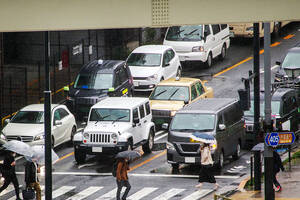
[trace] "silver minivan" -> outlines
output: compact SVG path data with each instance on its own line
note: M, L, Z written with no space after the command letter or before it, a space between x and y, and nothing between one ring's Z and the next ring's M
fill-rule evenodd
M233 156L234 159L239 159L241 148L244 144L244 138L245 134L243 113L238 100L230 98L211 98L209 99L201 99L183 108L176 113L169 126L167 124L163 124L163 128L168 128L169 130L167 145L167 161L171 164L173 168L178 168L180 163L193 164L200 164L200 152L199 154L200 143L195 143L190 140L190 136L195 132L202 132L213 135L216 139L216 143L211 145L214 163L217 167L222 168L226 157Z

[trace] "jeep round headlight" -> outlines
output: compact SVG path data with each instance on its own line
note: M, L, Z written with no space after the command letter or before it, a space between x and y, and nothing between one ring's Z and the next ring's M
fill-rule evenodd
M89 138L89 134L88 133L84 133L83 135L85 139L88 139Z
M117 139L117 134L115 133L114 132L111 136L112 139L115 140Z

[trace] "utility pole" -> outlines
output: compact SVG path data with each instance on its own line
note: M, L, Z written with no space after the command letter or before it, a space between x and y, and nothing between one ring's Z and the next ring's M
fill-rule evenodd
M259 134L260 130L260 122L259 124L260 116L260 75L259 56L260 47L259 28L259 23L254 23L253 26L254 30L253 45L253 49L254 59L253 63L254 81L254 134L255 138L254 140L254 144L257 144L257 138Z
M45 79L44 104L44 115L45 113L44 122L44 127L45 149L45 190L46 188L45 195L45 199L48 200L52 200L52 156L51 147L52 149L51 140L51 100L50 79L49 63L50 57L50 33L46 30L44 35L45 49Z
M271 67L270 60L271 62L270 53L270 23L268 22L264 24L264 74L265 102L265 123L266 125L265 136L272 131L271 118ZM265 200L274 200L275 196L273 186L273 149L270 147L265 143L264 146L264 165L265 178L264 176L265 189L264 194L265 192Z

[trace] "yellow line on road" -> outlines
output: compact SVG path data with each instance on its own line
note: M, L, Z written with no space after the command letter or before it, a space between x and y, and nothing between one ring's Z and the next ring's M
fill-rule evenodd
M273 47L277 46L281 44L280 42L276 42L274 43L269 46Z
M72 155L74 155L74 152L72 152L60 158L59 159L57 162L62 160Z
M289 39L295 36L294 34L290 34L286 36L282 39L286 39L284 40Z

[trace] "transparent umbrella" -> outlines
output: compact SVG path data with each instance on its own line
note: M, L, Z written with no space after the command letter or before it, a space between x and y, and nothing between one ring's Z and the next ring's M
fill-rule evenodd
M190 137L191 140L192 138L192 140L200 142L209 144L214 143L216 142L215 137L212 135L206 133L197 132L193 133Z
M34 145L36 146L32 146L31 148L33 152L33 155L29 157L26 156L26 159L30 161L31 161L35 160L40 166L45 165L45 146L43 145ZM52 150L54 149L51 149L52 163L54 163L59 160L59 158L57 154Z
M4 144L3 145L4 149L14 152L18 154L31 157L33 155L33 151L31 147L27 144L21 141L16 140L13 140L9 141Z
M120 152L117 154L115 158L129 158L127 159L132 160L141 156L141 154L139 152L135 151L123 151L121 152Z

